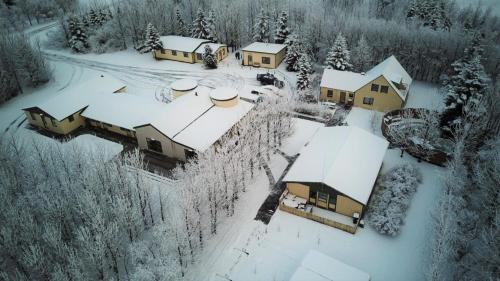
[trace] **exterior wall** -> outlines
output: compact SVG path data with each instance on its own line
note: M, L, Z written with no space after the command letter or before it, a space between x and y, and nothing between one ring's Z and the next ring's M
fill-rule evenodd
M353 92L351 92L343 90L321 87L320 90L320 101L325 101L339 103L340 101L340 92L346 92L346 103L349 98L349 94L353 94ZM333 97L329 97L327 96L328 90L333 90Z
M402 108L404 103L402 100L389 83L383 76L379 76L379 77L357 90L355 96L354 105L362 108L380 111L389 111ZM373 97L374 101L372 105L363 104L363 97ZM371 92L371 86L372 82L379 85L379 92ZM380 93L380 86L388 86L389 88L388 93Z
M260 67L274 69L278 67L281 62L284 58L286 52L284 50L277 54L262 53L254 52L243 51L243 64L252 66L256 63L260 63ZM267 64L262 63L262 57L268 57L270 58L270 62L271 63ZM248 56L251 55L252 57L252 63L250 64L249 65Z
M156 59L164 59L177 61L190 63L194 63L195 61L195 53L193 52L188 52L188 57L184 57L183 52L178 50L176 55L172 55L172 50L168 49L165 49L163 55L160 50L156 50L154 51L154 55Z
M184 149L188 149L187 148L170 140L170 139L161 133L152 126L148 125L146 126L136 128L136 134L139 148L150 151L147 144L146 138L154 139L161 142L162 150L162 154L172 158L175 158L184 161L186 160L186 157Z
M227 57L228 57L228 47L226 46L222 46L224 47L219 47L215 53L215 56L218 63ZM203 59L198 59L196 53L195 54L195 62L198 63L203 63Z
M175 99L181 96L182 96L188 92L190 91L185 91L171 90L171 95L173 99Z
M44 129L57 134L64 135L68 134L81 127L85 126L85 119L80 115L80 111L72 115L74 120L70 122L68 117L60 121L54 120L55 127L51 120L52 118L46 115L39 114L34 112L30 114L29 110L25 110L25 114L29 123L34 126ZM45 124L42 119L42 117L45 121ZM32 115L34 118L33 120Z
M289 192L295 195L308 200L309 198L310 189L309 186L303 184L297 183L287 183L287 188Z
M135 133L134 131L123 128L110 124L97 121L93 120L89 120L89 122L90 126L106 130L120 135L133 138L135 137Z
M337 195L337 197L336 212L350 217L355 213L362 214L363 206L363 205L347 197L341 195Z
M123 87L114 92L115 93L123 93L127 92L127 90L126 86L124 87Z
M212 99L211 100L216 106L225 107L232 107L238 104L239 100L239 97L236 97L230 100L222 101L220 101Z

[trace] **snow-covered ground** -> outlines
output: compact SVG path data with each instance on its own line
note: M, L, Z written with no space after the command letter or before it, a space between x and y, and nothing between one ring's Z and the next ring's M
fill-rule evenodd
M438 92L438 86L435 84L424 82L418 81L414 81L411 86L409 95L405 108L419 108L438 109L442 109L444 106L444 99L443 95Z

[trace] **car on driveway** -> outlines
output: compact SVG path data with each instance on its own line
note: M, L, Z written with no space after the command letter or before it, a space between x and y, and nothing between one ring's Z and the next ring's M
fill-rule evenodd
M277 87L278 88L283 88L284 86L284 82L276 78L273 74L269 73L266 73L262 74L257 74L257 79L260 83L262 85L273 85Z

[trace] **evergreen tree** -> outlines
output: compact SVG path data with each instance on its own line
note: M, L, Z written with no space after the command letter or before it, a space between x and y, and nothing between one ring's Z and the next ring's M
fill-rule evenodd
M266 43L269 42L270 32L269 23L269 19L265 12L263 8L262 8L257 16L257 20L255 25L254 28L254 32L253 39L258 42L262 42Z
M163 44L161 40L158 32L156 28L150 23L148 23L146 30L145 42L144 43L145 49L144 47L143 52L147 52L155 50L160 50L163 48Z
M348 49L346 40L343 35L339 33L336 38L332 47L328 53L325 62L326 68L331 68L344 71L351 68L350 59L350 53Z
M217 62L214 56L212 48L207 44L206 43L204 51L203 60L204 65L208 68L213 69L217 68Z
M367 69L371 67L372 63L372 58L373 54L371 48L366 40L364 35L362 35L359 40L356 47L353 50L353 66L356 71L363 72L367 71Z
M88 39L84 29L78 17L73 15L69 17L68 21L69 39L69 46L73 51L78 53L82 53L86 52L89 46L88 43Z
M206 39L208 39L210 35L209 33L208 26L207 22L205 18L205 14L201 8L197 10L197 16L193 23L192 31L191 32L191 36L195 38Z
M302 44L298 37L295 33L290 34L285 42L286 47L287 45L287 53L285 59L286 64L287 62L287 70L290 71L297 71L299 70L298 63L297 63L302 53L304 52Z
M452 64L453 73L444 89L446 94L445 103L445 108L441 117L441 124L446 134L448 135L453 132L455 127L463 123L462 116L466 115L470 117L475 118L484 112L478 112L476 106L487 91L489 79L481 62L480 47L474 45L474 47L466 49L464 57L458 60Z
M184 21L180 13L180 9L176 9L176 25L175 34L179 36L188 36L188 30Z
M276 44L283 44L286 40L290 33L290 31L288 27L288 15L286 11L282 11L277 23L276 33L274 39Z
M297 89L300 90L304 90L310 87L310 75L312 71L311 62L310 64L309 56L306 54L302 54L299 59L298 62L299 72L297 75Z
M435 30L440 29L449 30L451 27L451 20L449 15L448 0L414 0L409 7L407 14L407 19L416 19L420 21L424 26L428 26Z
M210 10L210 11L207 18L207 26L208 34L209 34L207 39L208 39L214 42L217 42L217 34L215 20L215 12L212 10Z
M89 21L91 25L98 26L102 25L101 19L99 14L93 9L91 9L89 13Z

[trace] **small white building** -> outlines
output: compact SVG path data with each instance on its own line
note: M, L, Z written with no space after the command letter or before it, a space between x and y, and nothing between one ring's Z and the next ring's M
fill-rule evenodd
M174 99L186 94L187 93L194 90L198 87L198 85L197 81L190 79L181 79L174 82L170 85L172 99Z

